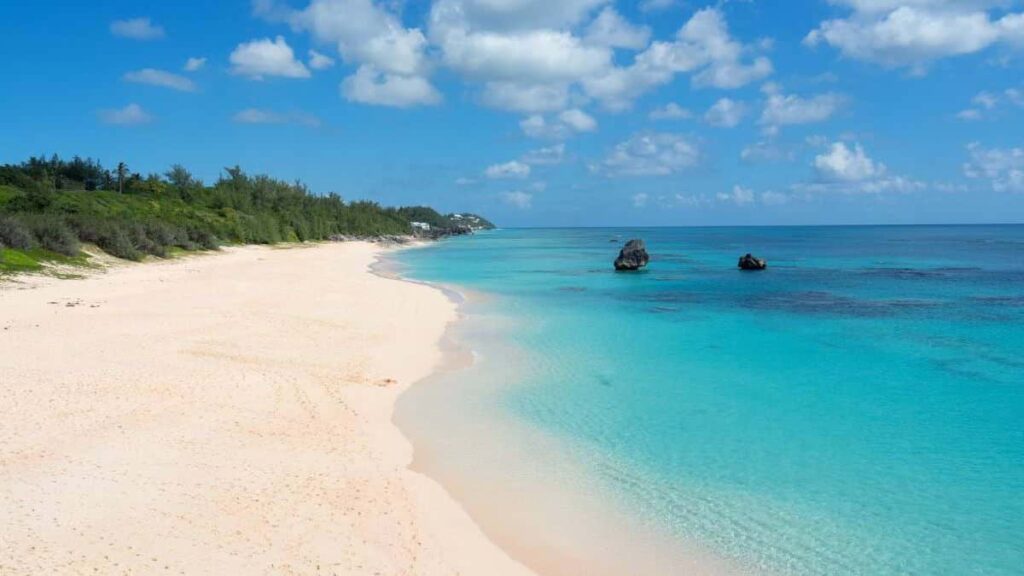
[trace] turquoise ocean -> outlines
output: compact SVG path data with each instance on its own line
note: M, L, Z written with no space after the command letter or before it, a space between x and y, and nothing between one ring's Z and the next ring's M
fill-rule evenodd
M569 493L592 492L669 539L691 544L750 572L799 575L1024 574L1024 226L784 227L497 230L396 253L393 263L404 277L448 287L466 295L462 322L453 330L457 346L475 355L473 364L413 387L399 403L399 426L422 413L449 428L432 441L415 441L431 425L408 425L418 450L443 469L446 453L459 452L463 469L489 469L482 479L515 477L514 464L472 450L479 445L517 446L516 430L544 436L563 453L557 457L524 440L520 456L538 461L541 482ZM611 263L625 239L643 237L653 260L644 272L615 273ZM736 258L747 251L769 260L764 272L738 272ZM510 423L492 434L481 420L471 430L456 423L483 415ZM545 524L543 507L518 522ZM581 482L559 469L562 460L587 481Z

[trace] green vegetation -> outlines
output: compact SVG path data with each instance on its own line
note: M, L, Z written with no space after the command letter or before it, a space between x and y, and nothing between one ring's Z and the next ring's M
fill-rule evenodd
M40 262L53 261L55 256L76 257L83 243L93 244L115 257L138 261L148 256L165 257L185 251L214 249L223 244L268 244L325 240L334 237L375 237L421 233L410 222L428 222L434 236L465 232L492 225L476 216L481 226L470 226L427 207L386 208L372 202L344 202L338 194L314 195L300 182L290 183L263 176L249 176L238 167L228 168L212 186L205 185L181 165L173 165L164 175L132 173L123 162L110 171L95 160L76 157L68 161L55 156L32 158L23 163L0 166L0 248L4 248L0 271L39 269Z

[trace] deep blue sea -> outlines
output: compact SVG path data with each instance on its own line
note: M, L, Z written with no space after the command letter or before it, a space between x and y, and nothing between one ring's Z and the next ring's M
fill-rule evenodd
M626 508L675 537L688 540L758 572L784 574L973 574L1024 575L1024 226L889 226L498 230L399 253L403 275L477 294L465 320L501 325L488 336L462 344L480 352L477 368L448 376L453 379L481 378L489 362L506 374L500 383L468 389L467 405L483 405L578 450L572 457ZM643 237L653 259L643 273L615 273L611 264L624 240ZM764 272L738 272L736 258L747 251L769 260ZM486 339L502 338L515 353L494 357L503 344ZM612 472L596 462L616 462Z

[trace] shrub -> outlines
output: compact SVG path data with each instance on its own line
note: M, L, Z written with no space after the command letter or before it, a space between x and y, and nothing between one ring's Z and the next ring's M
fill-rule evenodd
M120 258L137 261L142 259L142 255L136 248L126 230L116 224L111 223L101 229L97 238L96 242L99 247L110 255Z
M33 236L29 228L12 216L0 216L0 246L4 246L15 249L26 250L33 248L35 244Z
M188 240L203 249L214 250L219 248L219 244L215 235L208 230L195 226L190 226L187 230Z
M50 251L70 256L74 256L78 254L80 247L77 235L61 216L49 214L26 215L25 221L39 245Z
M78 237L82 242L98 244L101 238L109 227L110 223L91 216L76 215L68 219L68 222L75 231Z

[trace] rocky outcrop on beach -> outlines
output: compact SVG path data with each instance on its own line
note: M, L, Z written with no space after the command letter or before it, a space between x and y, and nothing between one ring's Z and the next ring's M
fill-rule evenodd
M757 270L765 270L767 265L765 259L758 258L749 253L739 258L738 267L742 270L752 271Z
M614 266L617 271L635 271L647 265L649 261L649 254L647 253L644 241L640 239L630 239L621 250L614 262Z

